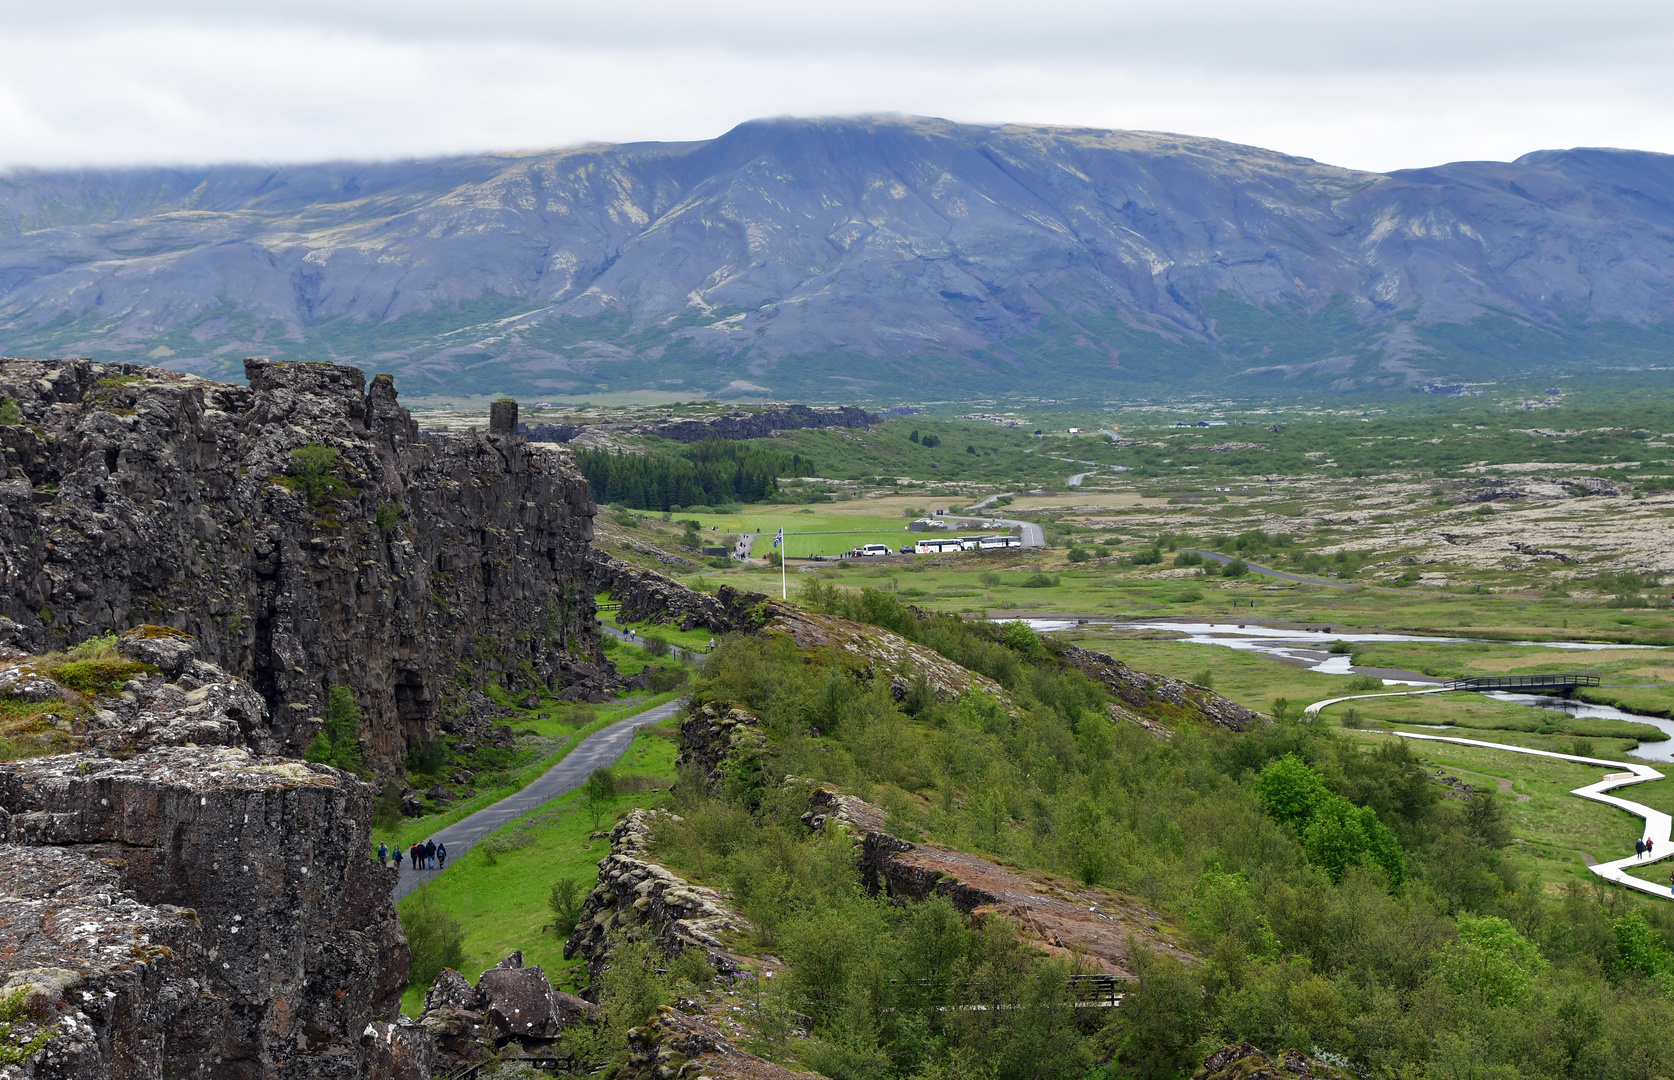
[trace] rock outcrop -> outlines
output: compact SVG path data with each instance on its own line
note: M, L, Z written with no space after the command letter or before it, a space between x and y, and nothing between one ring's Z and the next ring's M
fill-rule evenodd
M583 433L603 429L655 436L683 443L694 443L713 438L737 440L767 438L779 431L803 428L864 428L880 422L881 418L856 406L812 407L801 404L769 404L712 417L675 417L649 424L625 425L562 422L519 425L518 431L534 441L568 443Z
M540 967L526 967L519 949L482 974L474 988L464 976L452 969L443 969L426 994L423 1011L417 1025L432 1041L437 1059L452 1071L482 1062L497 1054L557 1060L561 1057L552 1045L571 1023L596 1021L603 1016L599 1007L571 994L554 990Z
M127 1062L129 1076L164 1076L165 1064L178 1075L212 1075L216 1057L214 1009L199 976L206 967L202 929L193 912L172 906L148 906L122 890L119 872L83 854L60 848L30 848L0 843L0 865L5 866L0 901L0 998L23 993L26 1015L0 1026L5 1049L25 1058L21 1064L0 1067L0 1077L108 1077L111 1063Z
M652 942L670 957L687 948L700 948L718 973L739 972L740 960L730 952L725 936L750 930L748 922L725 906L726 897L717 891L692 884L650 859L647 847L657 812L636 809L616 824L611 833L611 854L599 861L599 882L585 902L576 929L563 947L565 959L585 958L593 982L608 965L611 935Z
M684 443L695 443L711 438L738 440L768 438L778 431L802 428L864 428L879 422L881 418L856 406L812 407L801 404L767 404L758 409L742 410L715 417L676 418L640 427L638 432Z
M700 628L720 633L749 629L749 610L768 598L762 594L746 592L724 585L714 594L699 592L676 580L654 571L634 566L595 548L592 555L597 586L608 591L612 600L621 604L620 622L673 623L683 630Z
M784 634L804 650L831 649L861 658L870 663L870 676L889 679L892 691L898 700L908 693L911 678L923 678L938 700L953 700L970 691L990 696L1008 710L1017 709L1006 690L995 680L963 667L935 651L911 641L887 629L812 612L770 599L758 608L758 618L764 631Z
M1159 914L1109 890L1082 886L1046 874L1022 872L983 858L940 845L908 842L885 831L886 813L860 799L820 787L811 793L804 824L821 831L840 824L856 842L857 869L868 892L916 902L939 894L976 919L993 913L1010 919L1023 937L1049 953L1073 953L1109 974L1132 976L1131 945L1138 940L1156 951L1188 961L1194 957L1179 948L1161 926Z
M684 774L690 768L714 786L719 785L726 761L740 759L759 760L765 752L766 740L758 717L744 708L736 706L720 707L712 703L705 703L689 710L682 718L676 767Z
M1147 718L1172 724L1183 721L1208 722L1237 732L1263 721L1262 715L1212 691L1181 679L1135 671L1112 657L1067 644L1057 654L1062 661L1108 689L1130 709L1143 711Z
M0 425L0 613L18 622L35 652L144 622L169 624L195 638L199 657L246 679L270 706L274 739L295 753L311 737L330 685L351 686L364 711L363 754L374 765L390 764L462 716L457 697L490 678L515 688L561 677L566 663L601 664L588 555L593 509L586 484L563 451L502 433L422 437L389 378L337 365L246 361L247 388L141 366L72 361L0 360L0 396L16 404L22 422Z
M667 1080L671 1078L708 1078L712 1080L809 1080L810 1074L795 1072L739 1049L736 1040L728 1035L713 1018L703 1015L690 1015L666 1005L650 1022L629 1032L629 1058L625 1068L617 1075L624 1080Z
M79 740L90 749L0 765L0 980L41 999L31 1018L51 1028L44 1043L16 1075L46 1077L285 1076L359 1077L375 1047L363 1037L374 1020L395 1023L408 972L408 947L391 899L395 873L370 857L371 788L345 772L267 753L276 744L263 700L245 683L175 647L184 639L149 626L129 635L120 648L173 670L146 670L138 660L85 662L78 668L28 658L7 660L12 670L33 667L71 683L98 669L127 677L117 694L71 693ZM408 1036L390 1033L378 1052L414 1080L424 1057Z
M1312 1056L1293 1049L1271 1056L1250 1043L1226 1046L1212 1054L1194 1075L1194 1080L1293 1080L1298 1077L1313 1080L1351 1080L1353 1074Z

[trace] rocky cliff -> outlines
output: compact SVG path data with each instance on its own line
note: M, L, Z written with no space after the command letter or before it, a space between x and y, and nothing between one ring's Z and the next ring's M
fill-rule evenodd
M389 378L343 366L246 361L247 388L146 367L69 361L0 360L0 394L15 414L0 427L0 613L17 621L36 650L143 623L167 623L195 637L202 657L248 680L268 704L278 746L298 753L318 726L329 686L351 686L363 710L362 751L374 765L387 766L446 726L469 722L462 696L488 679L519 689L600 663L588 554L593 511L586 484L557 447L529 445L515 434L515 405L488 432L422 437Z
M77 682L95 665L127 682L108 695L82 694L60 683L63 704L84 718L76 723L109 747L0 764L0 982L23 1013L5 1017L13 1045L29 1048L0 1072L5 1077L102 1078L224 1077L244 1079L375 1076L364 1040L369 1023L395 1020L408 972L408 947L391 900L394 873L370 858L371 788L345 772L264 753L276 744L262 700L237 679L188 654L171 674L138 657L163 657L138 633L122 643L123 658L86 661L72 673L34 661L51 678ZM10 654L0 666L13 671L33 662Z

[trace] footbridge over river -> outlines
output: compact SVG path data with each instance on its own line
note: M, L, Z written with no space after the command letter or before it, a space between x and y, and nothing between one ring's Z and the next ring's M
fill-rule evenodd
M1471 691L1507 691L1523 693L1552 693L1567 694L1581 687L1595 687L1600 685L1600 677L1593 675L1571 674L1538 674L1530 675L1468 677L1449 681L1446 685L1447 689Z

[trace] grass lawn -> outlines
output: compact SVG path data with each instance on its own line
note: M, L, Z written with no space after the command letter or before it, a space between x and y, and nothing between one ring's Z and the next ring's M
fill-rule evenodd
M595 825L577 790L541 806L490 835L518 845L506 852L492 856L481 842L428 884L399 903L400 908L429 903L458 918L465 929L463 973L472 979L515 949L523 949L526 965L541 966L554 986L573 989L576 976L585 981L585 966L581 961L567 962L562 959L563 940L544 927L553 921L546 899L555 880L566 876L582 881L584 895L597 882L597 862L608 853L608 841L589 839ZM659 805L673 781L678 719L672 719L638 733L629 750L612 770L626 786L645 789L617 797L600 818L599 830L608 830L612 821L631 808ZM421 1010L425 987L409 987L403 999L403 1011L414 1016Z

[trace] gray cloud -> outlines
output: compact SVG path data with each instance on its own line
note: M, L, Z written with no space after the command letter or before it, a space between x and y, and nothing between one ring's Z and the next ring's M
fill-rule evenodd
M1356 167L1386 169L1467 157L1504 158L1541 147L1599 143L1674 150L1674 80L1664 59L1674 43L1674 6L1632 0L1578 8L1574 2L1373 4L1207 0L1173 4L1047 0L1027 5L945 0L809 4L718 2L539 3L529 0L250 4L155 0L144 5L98 0L26 4L6 0L0 9L0 166L387 157L571 144L582 140L705 139L751 116L899 111L977 122L1014 121L1177 130L1247 142Z

